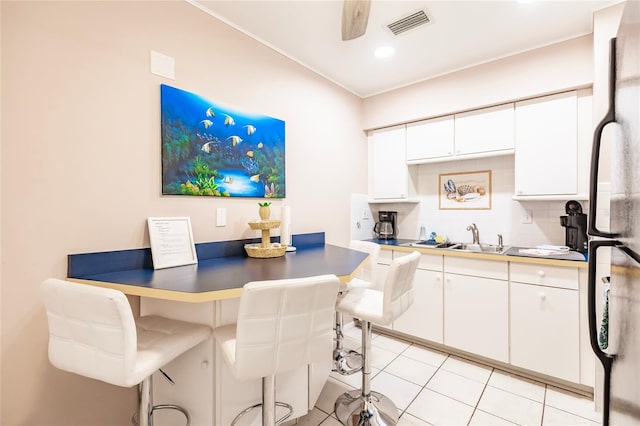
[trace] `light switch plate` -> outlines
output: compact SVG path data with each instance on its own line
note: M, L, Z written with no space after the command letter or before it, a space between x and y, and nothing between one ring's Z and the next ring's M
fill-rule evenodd
M530 210L525 209L522 213L522 223L525 224L532 224L532 210Z
M222 227L226 226L227 209L225 208L217 208L216 211L216 227Z

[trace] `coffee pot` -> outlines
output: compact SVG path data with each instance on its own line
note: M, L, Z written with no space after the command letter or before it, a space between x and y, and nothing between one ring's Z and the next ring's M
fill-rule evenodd
M391 240L395 240L397 236L397 212L393 211L381 211L378 213L379 217L379 221L375 223L373 231L376 238L381 239Z

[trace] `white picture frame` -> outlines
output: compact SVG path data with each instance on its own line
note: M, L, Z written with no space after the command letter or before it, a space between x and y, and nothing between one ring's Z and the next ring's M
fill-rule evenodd
M148 217L147 219L154 270L194 264L198 262L192 231L190 217Z

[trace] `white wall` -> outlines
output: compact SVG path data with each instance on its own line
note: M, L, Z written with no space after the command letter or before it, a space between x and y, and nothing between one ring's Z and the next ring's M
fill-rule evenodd
M397 210L399 219L399 238L418 239L420 225L424 225L428 236L432 231L457 242L471 242L472 238L471 232L466 230L467 224L476 223L479 229L480 241L487 244L497 244L497 234L502 234L505 245L533 247L537 245L548 244L565 245L565 229L560 226L560 216L565 214L565 201L540 201L520 202L511 200L514 193L514 165L513 156L498 157L418 165L419 204L374 204L374 218L379 210ZM439 210L438 205L439 174L479 170L492 170L492 206L490 210ZM532 224L523 224L523 214L525 209L532 212ZM584 211L588 210L588 202L581 202Z
M291 208L293 233L325 231L328 242L345 245L349 242L350 193L366 193L366 138L362 130L358 98L183 1L151 2L0 2L2 33L2 158L1 171L2 264L1 299L2 323L2 425L128 425L136 402L136 392L61 372L51 367L47 359L47 326L44 311L35 290L36 284L47 277L66 277L66 254L148 247L147 216L191 216L195 241L218 241L258 236L245 223L257 216L257 199L231 199L161 195L159 84L165 83L239 109L280 118L286 122L287 203ZM176 58L175 82L149 73L150 49ZM228 227L215 227L215 208L227 208ZM279 215L279 201L275 201L274 215Z
M494 61L385 93L367 98L363 102L363 125L365 129L372 129L479 108L571 89L590 86L593 81L593 64L592 37L588 35L542 48Z

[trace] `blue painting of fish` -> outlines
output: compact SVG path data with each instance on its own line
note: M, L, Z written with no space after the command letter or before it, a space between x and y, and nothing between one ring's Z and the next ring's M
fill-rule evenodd
M166 85L161 85L162 190L163 195L189 195L235 197L285 198L285 122L276 118L236 111L189 92Z

